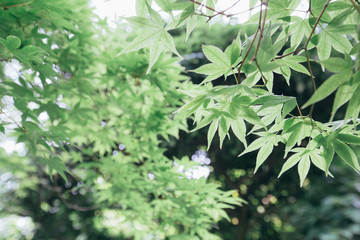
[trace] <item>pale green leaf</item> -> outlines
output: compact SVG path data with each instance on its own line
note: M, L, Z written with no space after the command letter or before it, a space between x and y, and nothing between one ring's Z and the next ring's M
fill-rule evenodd
M300 122L298 123L297 123L289 129L289 133L290 131L291 133L286 143L285 157L286 157L287 153L292 149L298 140L302 130L303 124L304 123Z
M333 104L331 119L330 121L332 121L334 117L337 110L343 105L351 99L356 88L354 88L350 83L349 85L348 83L341 86L340 86L335 95L335 98Z
M118 55L118 56L129 52L136 51L143 48L151 45L155 38L156 39L159 35L160 31L156 31L158 32L146 32L140 35L136 38L123 49Z
M322 31L318 36L319 36L319 41L316 47L317 49L318 55L320 60L324 60L329 58L331 53L331 40L325 32L326 31Z
M143 17L130 17L126 18L126 20L133 25L139 28L155 29L161 29L161 26L155 24L154 22L147 18Z
M208 130L207 137L208 147L207 145L207 150L209 150L210 146L215 134L217 129L218 129L218 121L219 123L218 119L214 120L210 125L210 126Z
M155 0L155 1L159 7L161 7L164 11L169 12L172 10L172 3L173 5L175 1L171 0Z
M225 52L224 52L228 59L230 59L230 63L233 65L235 64L240 56L240 49L236 41L233 41L225 50Z
M301 160L301 155L302 157L303 152L300 152L296 153L289 157L285 163L284 163L282 168L278 176L278 178L285 172L291 168Z
M341 53L348 53L351 51L352 47L352 46L350 42L344 35L338 34L327 34L329 35L329 39L331 44L334 49Z
M246 148L247 146L247 142L245 136L246 138L246 126L243 119L239 118L235 119L230 121L231 128L236 137L243 143Z
M291 45L289 46L296 48L299 46L305 34L305 24L304 22L308 20L303 20L298 22L297 22L291 25L290 28L290 32L292 33L291 38Z
M160 38L161 37L157 37L152 43L151 48L150 46L149 61L149 65L146 74L148 74L155 63L159 57L161 53L163 48L163 44L161 44L160 40L159 42Z
M147 14L147 8L146 3L150 1L147 0L136 0L136 10L137 16L146 16ZM151 3L150 4L151 6Z
M197 23L197 15L192 15L187 22L186 27L186 37L185 41L187 41L190 35L195 28Z
M269 137L261 137L259 138L254 141L239 155L237 156L239 157L245 154L256 150L260 148L268 141Z
M222 71L218 71L220 72L214 73L205 78L201 84L204 84L210 81L212 81L222 76L223 74L224 76L224 72Z
M267 141L269 142L264 143L262 147L260 149L257 155L256 162L256 166L254 172L255 174L260 166L261 166L271 153L273 149L274 146L272 142L271 141Z
M311 161L316 167L325 172L326 172L326 163L324 158L319 154L314 151L311 151L309 154ZM329 171L329 175L333 177L333 176Z
M308 106L312 104L320 101L324 99L336 90L341 85L349 80L351 76L351 72L348 72L344 73L339 73L332 76L328 79L318 88L310 99L306 102L302 108L306 108Z
M308 155L304 156L303 156L299 162L298 167L298 172L300 179L300 187L302 187L305 179L309 171L310 167L310 160Z
M217 116L215 114L211 114L205 117L199 122L197 124L196 128L195 128L192 130L190 131L193 132L202 128L206 126L212 122Z
M301 64L295 61L290 61L284 60L284 63L290 68L298 72L303 73L310 76L310 74L308 70L309 69L307 69Z
M297 106L297 102L295 98L292 98L292 99L286 102L283 107L282 112L282 118L285 118L287 114L288 114Z
M226 135L228 134L229 128L230 127L228 121L226 120L228 119L223 116L220 118L219 125L219 130L218 130L220 141L220 149L222 149L223 142L225 138Z
M263 126L265 126L264 125L257 114L256 113L250 106L238 105L240 116L246 120L246 121L255 125L257 124Z
M204 55L207 56L205 57L211 61L211 62L219 64L219 65L226 66L230 68L231 64L230 63L230 59L228 59L224 53L218 48L214 46L208 45L203 45L202 47Z
M355 136L355 135L339 133L337 136L337 139L342 142L355 145L360 145L360 138L359 136Z
M10 50L14 50L20 47L21 43L20 37L19 39L18 37L13 35L9 35L8 37L7 35L6 41L7 39L8 46L7 46Z
M335 140L333 143L334 149L337 154L350 166L359 173L360 173L360 166L357 158L355 153L354 152L349 146L342 142L338 140Z
M162 33L163 40L166 46L167 47L168 47L170 51L177 55L181 60L182 58L182 57L178 52L176 49L174 41L172 37L167 31L163 30Z
M345 121L351 117L357 118L359 114L360 108L360 93L359 95L360 89L360 85L359 85L354 92L351 99L350 99L346 112L345 117Z
M200 74L210 75L217 74L221 74L220 76L224 74L224 73L228 71L228 68L226 68L223 66L219 66L215 64L211 63L203 65L196 69L190 71Z
M351 65L343 59L341 58L337 58L337 57L335 58L331 58L321 61L321 64L323 64L327 70L335 73L347 71L351 70Z

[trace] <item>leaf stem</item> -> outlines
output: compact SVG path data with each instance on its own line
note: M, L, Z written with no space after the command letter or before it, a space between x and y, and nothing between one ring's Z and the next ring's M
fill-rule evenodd
M296 104L297 106L297 108L302 119L305 119L302 114L301 110L298 104Z
M238 78L237 77L233 69L232 68L232 72L236 82L236 84L239 84Z
M264 81L265 84L265 86L268 82L264 75L263 74L263 73L258 63L257 59L254 60L259 71Z

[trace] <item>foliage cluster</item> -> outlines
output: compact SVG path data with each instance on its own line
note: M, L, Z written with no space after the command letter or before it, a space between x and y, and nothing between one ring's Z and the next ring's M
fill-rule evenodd
M194 87L181 73L182 69L169 54L159 54L156 64L150 63L153 70L146 75L149 63L147 59L149 52L141 51L117 57L114 53L121 51L127 44L128 35L123 29L109 29L103 20L95 20L87 1L77 1L70 4L60 1L53 2L37 1L27 4L10 5L6 0L1 11L1 51L2 66L0 92L2 101L0 130L7 136L16 138L17 143L25 143L27 152L25 159L15 161L2 155L3 173L10 171L14 180L24 182L30 175L34 179L21 187L36 190L37 184L56 193L64 205L79 211L95 211L105 222L107 214L114 214L123 227L116 233L140 239L144 237L161 238L165 236L183 239L191 235L209 239L215 238L209 231L212 223L227 215L223 209L242 203L240 199L232 196L233 191L225 192L218 189L218 185L206 182L206 178L196 179L188 176L200 163L192 162L186 156L180 159L169 158L164 153L166 149L160 146L165 144L168 139L178 137L179 129L187 130L186 120L172 114L187 99L177 89L189 90ZM72 202L74 190L88 195L88 201L83 207ZM9 69L13 66L19 66L20 70L18 76L9 75ZM43 166L47 166L52 183L43 176ZM65 184L72 189L64 192L57 184ZM51 211L52 207L42 204L42 210ZM163 33L164 40L171 39L169 33ZM26 165L27 176L19 168ZM106 228L101 224L97 224L99 230ZM15 195L24 193L16 190ZM58 178L58 173L65 182Z
M220 138L220 149L230 127L236 136L245 146L245 150L239 156L258 149L255 172L260 167L278 144L282 143L286 145L284 159L289 153L293 153L285 162L279 176L297 163L301 186L312 164L329 174L329 169L335 153L358 173L360 169L359 162L351 146L359 145L358 118L360 110L359 101L359 62L359 7L354 1L310 1L304 19L295 15L300 1L277 1L262 1L256 6L257 1L250 1L249 9L260 8L245 24L257 24L254 34L241 40L240 35L223 51L215 46L203 45L203 53L210 62L192 71L196 73L207 75L202 84L212 81L223 76L225 81L232 74L237 84L233 86L220 86L185 92L193 99L177 111L186 117L193 115L197 130L210 124L208 132L208 148L217 131ZM210 20L219 15L230 17L236 15L216 10L216 1L154 1L173 18L166 26L160 15L150 8L151 1L138 0L139 16L126 19L135 26L141 27L145 30L120 53L138 50L144 47L150 47L149 62L155 62L161 50L166 48L175 53L171 40L163 38L163 45L154 37L168 31L186 24L187 39L194 28L198 16L204 16ZM281 96L273 94L274 74L282 74L289 86L291 76L294 71L308 75L315 91L313 95L301 108L311 107L307 116L303 114L295 98L291 96ZM311 118L316 103L330 96L336 91L332 114L329 122L323 123ZM312 64L320 64L324 71L334 72L318 89L312 70ZM347 110L343 120L332 121L338 109L348 102ZM245 138L250 132L260 137L248 146ZM247 134L245 122L254 126ZM173 15L174 10L182 10L181 14ZM333 48L338 56L330 57ZM310 56L309 51L316 51L318 55ZM297 108L298 116L291 113ZM144 17L148 12L148 18Z

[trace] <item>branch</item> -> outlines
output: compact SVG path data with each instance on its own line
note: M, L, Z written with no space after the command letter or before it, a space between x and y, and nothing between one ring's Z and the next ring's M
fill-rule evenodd
M4 10L8 10L10 8L22 6L31 4L33 1L34 0L32 0L28 2L16 4L9 6L5 6L5 4L3 0L1 0L2 4Z
M24 132L26 132L25 127L21 127L18 123L4 112L5 111L0 110L0 114L3 114L12 121L14 122L12 123L15 123L19 129L20 129Z
M314 76L313 75L311 66L308 54L308 51L305 47L305 51L308 67L310 74L310 75L312 82L314 90L315 93L316 90L316 85L314 80ZM309 117L313 116L312 115L312 114L314 107L315 103L314 102L311 106L310 112L309 113Z
M79 211L85 212L86 211L92 211L98 208L99 207L95 205L85 207L70 203L65 200L62 194L62 188L57 186L53 187L49 186L46 182L42 181L40 181L41 186L42 186L48 190L53 192L57 193L57 194L63 203L67 208L73 209Z
M360 9L359 8L353 0L350 0L357 11L360 13Z
M328 0L325 4L318 18L317 19L313 28L304 46L304 49L307 49L307 46L317 26L322 16L331 0Z
M69 203L65 200L61 194L62 193L57 192L57 193L59 197L67 208L73 209L79 211L83 212L88 211L92 211L98 209L98 206L95 205L86 207L81 206L74 204Z
M205 5L206 4L202 4L202 3L195 0L189 0L192 2L199 5L204 7L216 13L218 15L208 16L210 18L211 16L211 18L216 16L219 15L223 15L229 17L228 15L223 12L225 11L218 11L215 9Z
M260 11L259 20L258 26L254 35L254 37L249 47L249 48L244 57L243 60L238 69L238 79L240 82L241 74L240 76L241 72L241 69L245 61L248 56L251 49L256 39L256 38L261 26L262 14L262 5L259 7L261 7Z
M253 60L251 61L256 60L257 55L260 45L263 35L264 28L266 19L267 11L268 1L267 1L263 3L265 6L265 8L263 20L260 33L259 40L257 44L257 46L255 50L255 53L252 59Z
M209 15L202 13L197 13L197 15L203 16L209 18L208 21L209 21L213 18L219 15L222 15L228 18L233 17L231 16L239 15L252 10L260 6L261 5L258 5L256 6L241 12L237 13L229 14L224 13L229 10L238 4L241 0L238 0L230 6L224 10L220 11L217 10L211 7L207 6L204 4L195 0L189 0L192 2L201 6L205 7L205 8L210 10L216 13L213 15Z
M275 57L272 61L286 57L295 53L304 49L304 47L302 47L300 48L295 50L287 54L280 56Z

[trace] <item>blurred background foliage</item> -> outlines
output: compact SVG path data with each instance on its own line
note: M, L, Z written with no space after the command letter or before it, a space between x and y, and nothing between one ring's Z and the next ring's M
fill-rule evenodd
M212 232L226 240L277 239L306 239L313 240L360 239L360 183L357 175L347 168L340 166L340 161L335 161L331 170L336 179L326 178L315 168L311 169L303 188L299 187L296 169L289 170L279 181L276 177L280 170L284 146L280 146L271 154L267 164L262 166L254 176L254 171L256 154L252 153L238 159L237 155L244 147L231 135L229 140L225 141L222 151L217 148L219 144L215 141L206 156L211 159L209 181L221 185L222 190L237 190L233 195L238 196L247 201L246 205L228 210L230 221L222 219ZM58 175L54 175L52 182L43 166L33 159L15 152L11 155L0 149L0 239L131 239L128 232L131 227L121 224L123 216L116 211L116 205L108 208L98 204L96 192L88 185L70 176L67 183ZM94 80L85 76L94 76L87 71L79 73L99 57L105 62L106 69L92 69L106 72L112 78L118 77L118 65L125 66L136 80L146 71L147 61L143 52L135 53L141 55L135 63L128 59L114 60L113 54L126 43L128 34L123 30L124 26L119 24L118 29L107 30L106 23L97 19L99 25L105 29L97 29L100 35L102 31L112 35L106 38L92 38L89 27L93 24L85 21L76 39L64 41L63 30L55 31L46 45L50 48L54 43L62 47L54 51L54 58L59 59L58 65L63 72L64 78L73 77L73 81L60 86L64 95L68 91L88 82L88 88L91 93ZM185 42L185 31L172 31L179 53L185 57L181 64L185 69L183 74L190 77L192 83L200 83L205 77L185 71L198 67L207 61L201 52L201 44L213 44L223 49L231 43L241 29L242 37L246 32L249 36L255 29L243 29L237 25L217 23L209 29L207 24L199 24L189 40ZM206 138L207 128L191 133L180 132L179 140L172 136L168 139L162 138L159 141L168 158L190 156L199 150L206 149ZM296 96L301 106L312 94L311 83L297 72L292 77L293 84L289 87L284 80L278 76L274 82L275 93ZM332 98L317 104L314 118L326 121L330 115ZM79 154L73 149L71 158L89 158L92 156ZM109 82L103 82L100 77L95 83L101 86L105 92ZM328 73L320 73L322 68L318 67L313 69L317 76L324 76L323 81ZM98 49L96 44L102 40L110 49ZM5 64L0 61L0 77L4 78ZM48 30L41 22L44 31L58 29L60 26L50 26ZM167 89L174 86L164 86L164 81L160 81L158 86ZM90 167L90 171L102 171L106 174L111 174L105 170L98 170ZM80 76L64 75L76 71ZM222 79L217 79L214 84L224 84ZM122 88L114 82L110 82L114 88ZM93 51L103 53L94 58ZM118 45L115 49L110 47L115 41ZM232 83L235 79L228 78L228 84ZM89 19L90 11L83 14ZM188 120L188 124L192 129L192 122ZM121 155L128 153L120 149ZM160 111L152 114L165 114ZM4 11L0 9L0 18ZM0 30L6 25L0 24ZM155 129L160 126L149 126ZM339 111L339 116L345 112Z

